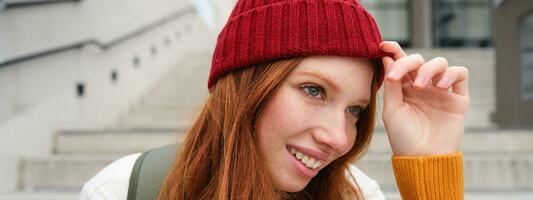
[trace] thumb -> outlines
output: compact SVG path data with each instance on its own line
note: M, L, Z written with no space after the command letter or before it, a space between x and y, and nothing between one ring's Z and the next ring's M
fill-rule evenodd
M384 89L384 93L383 100L384 98L383 111L383 117L386 118L395 110L403 106L403 98L402 85L402 81L392 81L387 78L388 73L390 72L394 64L394 60L390 57L383 57L382 60L385 70Z

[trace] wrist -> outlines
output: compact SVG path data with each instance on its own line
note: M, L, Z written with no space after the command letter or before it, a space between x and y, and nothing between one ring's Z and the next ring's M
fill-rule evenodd
M426 148L428 149L424 148L398 149L392 148L393 155L396 156L430 156L443 155L447 155L459 152L461 151L459 146L448 146L446 147L442 147Z

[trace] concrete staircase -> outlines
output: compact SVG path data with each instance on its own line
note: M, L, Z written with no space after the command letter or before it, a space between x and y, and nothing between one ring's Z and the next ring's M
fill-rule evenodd
M19 184L21 191L15 194L0 196L0 200L15 199L75 199L82 184L102 168L121 156L176 142L180 142L207 95L206 83L210 65L211 51L203 54L190 55L146 94L142 100L127 113L115 127L103 130L65 130L55 134L53 153L49 158L31 158L23 160L20 165ZM411 49L409 53L420 52L427 60L438 55L448 58L451 65L465 65L472 71L470 84L472 104L468 118L466 134L463 143L463 149L465 157L465 171L466 199L533 199L533 130L501 130L491 123L489 115L494 109L494 54L491 49L453 50L437 50ZM379 124L369 151L357 165L372 178L376 179L389 198L400 199L395 184L390 161L391 150L379 115Z
M126 41L118 47L111 48L102 53L114 58L113 65L121 65L122 55L135 51L135 58L131 67L138 71L140 78L130 82L132 74L125 70L120 71L119 79L131 88L135 88L141 85L153 85L153 89L146 91L140 99L132 98L138 102L130 106L128 111L122 115L116 124L99 128L72 128L68 126L49 137L53 144L51 148L42 154L50 156L25 156L12 168L17 168L16 173L12 173L17 180L17 190L4 192L0 190L0 200L38 200L77 199L81 186L98 171L121 156L172 143L179 142L189 123L195 116L196 111L207 93L207 76L209 71L213 42L216 40L198 14L194 11L185 16L156 25ZM154 85L149 81L151 69L165 69L166 73ZM179 6L166 5L170 7L165 10L178 10L183 7L192 5L187 1L173 2ZM107 65L106 56L100 56L97 62L87 64L98 65ZM135 2L136 8L150 9L153 7L138 5L142 3L154 5L152 1ZM137 23L143 24L146 17L140 13L141 21L127 19L135 24L131 27L139 27ZM43 59L57 60L66 56L55 54L44 57ZM155 20L165 13L161 10L152 9L157 15L150 18ZM32 143L49 142L33 138ZM114 29L127 31L132 28L116 27ZM7 177L0 176L3 184ZM124 99L126 96L115 95ZM127 1L123 3L131 6ZM0 161L0 166L5 164ZM31 60L37 62L42 60Z
M151 148L182 141L185 132L196 115L196 112L207 94L207 77L210 65L210 53L198 55L190 55L172 71L167 74L165 78L158 83L156 87L145 95L138 105L134 106L128 114L124 116L120 123L115 127L103 130L66 130L58 132L54 138L54 147L52 156L44 158L34 158L24 159L20 163L19 186L22 190L14 194L0 195L0 200L15 199L76 199L82 184L104 167L118 158L131 153L141 152Z
M123 119L121 124L107 130L82 130L60 131L54 138L55 143L52 157L41 159L29 159L22 162L21 187L39 190L62 189L79 190L80 186L98 171L114 160L126 154L140 152L152 148L181 141L184 133L188 126L188 121L195 117L194 109L197 104L201 103L205 95L206 87L205 83L209 67L209 58L206 54L198 56L189 56L190 60L181 63L162 80L155 89L149 92L138 106L132 108L131 112ZM178 108L191 111L181 113L181 122L172 122ZM138 116L149 116L140 124L131 124L132 118L138 120ZM174 98L174 103L160 104L155 107L153 102L169 102ZM187 84L178 84L176 80L187 80ZM186 92L190 90L200 92Z

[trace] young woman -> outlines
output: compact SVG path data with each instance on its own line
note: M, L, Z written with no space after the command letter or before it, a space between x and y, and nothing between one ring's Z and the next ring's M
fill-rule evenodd
M460 144L464 131L464 123L469 104L468 85L468 72L465 67L449 66L446 60L440 57L425 61L420 54L407 55L396 42L382 42L377 26L369 13L356 0L239 0L218 39L208 84L210 95L183 144L175 156L160 188L157 199L385 199L376 182L352 165L365 153L372 136L376 111L376 91L384 85L384 97L382 117L393 153L392 162L397 184L403 199L463 199L463 164ZM131 169L139 154L120 159L100 172L84 186L81 199L126 199Z

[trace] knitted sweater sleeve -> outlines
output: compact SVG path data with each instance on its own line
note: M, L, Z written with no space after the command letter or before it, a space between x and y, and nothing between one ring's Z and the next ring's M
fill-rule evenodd
M392 156L392 164L397 184L403 199L408 200L431 199L461 200L464 199L464 176L462 151L450 154L418 157L414 156Z

